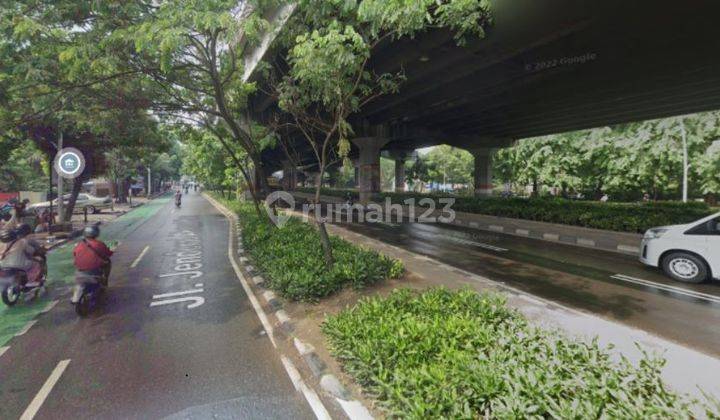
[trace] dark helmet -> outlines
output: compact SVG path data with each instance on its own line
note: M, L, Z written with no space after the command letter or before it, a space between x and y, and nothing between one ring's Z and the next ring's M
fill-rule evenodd
M18 226L16 230L17 236L20 238L24 237L30 234L32 231L31 227L27 224L23 223Z
M100 234L100 230L98 226L96 225L92 225L90 226L86 226L83 231L83 236L86 238L97 238Z
M13 229L2 229L4 230L0 230L0 242L4 243L8 243L13 241L18 238L17 237L16 231Z

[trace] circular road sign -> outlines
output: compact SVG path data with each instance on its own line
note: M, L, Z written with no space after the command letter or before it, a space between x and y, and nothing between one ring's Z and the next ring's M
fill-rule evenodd
M57 173L64 178L72 179L81 175L85 167L85 160L83 154L78 150L74 148L64 148L55 156L54 167Z

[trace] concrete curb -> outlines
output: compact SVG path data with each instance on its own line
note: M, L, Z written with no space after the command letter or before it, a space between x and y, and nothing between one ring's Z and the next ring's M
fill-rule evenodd
M353 420L369 420L374 418L367 408L359 401L353 398L351 393L340 381L336 376L328 372L327 363L318 355L313 346L292 335L295 325L291 317L286 313L282 300L276 296L274 292L266 289L259 293L260 298L264 301L269 311L275 318L274 326L292 337L293 345L301 359L305 362L315 379L319 381L321 388L338 403L348 417ZM237 253L234 257L245 271L256 287L264 288L265 282L264 277L256 271L242 245L242 230L237 215L228 209L216 200L203 192L204 197L219 209L223 209L226 216L236 227Z
M542 240L573 246L602 250L637 257L640 251L640 245L643 235L633 233L609 231L576 226L501 217L460 212L455 212L455 220L451 222L437 221L441 224L467 227L478 230ZM337 197L321 196L321 201L325 203L344 203L343 199ZM292 192L292 196L305 200L311 198L311 194L300 192ZM430 216L437 217L442 216L441 212L437 211ZM411 214L406 207L402 205L404 214Z

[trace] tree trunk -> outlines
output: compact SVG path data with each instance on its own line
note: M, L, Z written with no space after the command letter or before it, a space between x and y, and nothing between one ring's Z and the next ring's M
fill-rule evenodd
M73 180L72 189L68 204L65 209L64 219L63 222L70 222L72 217L73 212L75 207L76 201L82 187L83 181L82 177L78 177Z
M110 195L113 200L117 200L118 193L117 190L117 180L115 179L111 182L110 183Z
M126 182L123 178L123 180L116 181L117 197L117 203L127 203L127 193Z
M325 220L322 214L320 200L322 181L325 170L323 161L320 164L320 170L316 180L316 188L314 200L314 207L313 211L320 236L326 266L329 270L334 264L334 259L332 246L325 224Z

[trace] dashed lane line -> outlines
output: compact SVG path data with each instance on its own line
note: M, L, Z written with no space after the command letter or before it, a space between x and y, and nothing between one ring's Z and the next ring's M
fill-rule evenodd
M684 296L715 303L720 303L720 296L713 295L694 291L674 286L654 282L621 274L617 274L609 277L614 279L639 285L650 287L657 289Z
M25 334L29 331L31 327L37 323L37 320L31 320L19 331L15 334L16 338L17 336L21 336Z
M60 301L56 300L54 300L50 302L46 306L41 312L42 313L46 313L53 309L58 303Z
M145 247L139 255L133 262L130 267L132 268L136 268L142 259L148 251L150 247L149 245L147 246L145 246Z
M484 243L478 242L456 237L457 236L444 235L440 235L443 237L452 241L462 244L474 246L498 252L507 252L508 249L503 248Z
M32 420L35 416L58 381L69 364L71 360L68 359L60 361L30 404L20 418L20 420Z

